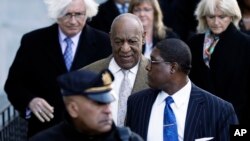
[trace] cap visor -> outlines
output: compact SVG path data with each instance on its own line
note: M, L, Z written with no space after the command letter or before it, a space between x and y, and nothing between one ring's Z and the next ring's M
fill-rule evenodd
M107 104L113 102L115 99L112 93L111 92L110 90L109 92L101 93L97 93L87 94L86 96L90 99L94 101L103 103Z

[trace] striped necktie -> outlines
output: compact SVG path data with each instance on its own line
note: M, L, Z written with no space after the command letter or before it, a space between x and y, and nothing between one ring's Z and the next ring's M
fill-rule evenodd
M122 4L122 13L126 13L127 9L126 11L127 8L125 4Z
M73 43L71 39L70 38L66 38L65 41L67 45L64 53L64 58L66 67L68 71L70 70L72 63L73 59L72 48L72 43Z
M128 7L126 3L122 4L120 4L119 10L120 14L127 13L128 9Z
M178 141L178 134L176 120L175 115L171 107L170 106L171 103L174 103L173 97L169 96L165 99L166 106L165 104L164 113L164 119L163 124L164 122L163 129L163 137L164 141Z

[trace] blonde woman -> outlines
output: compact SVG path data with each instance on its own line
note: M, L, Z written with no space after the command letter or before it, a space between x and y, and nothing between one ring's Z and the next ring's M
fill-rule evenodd
M157 0L131 0L130 3L129 12L134 14L138 16L142 22L144 29L146 33L146 41L144 44L142 51L145 57L149 58L153 48L157 42L163 39L168 38L178 38L177 34L173 32L170 28L166 27L163 22L163 17L159 4Z
M193 57L192 66L190 77L193 82L202 88L232 103L235 108L240 124L244 125L249 124L249 106L247 106L250 101L249 99L250 89L250 37L238 30L238 23L241 18L241 12L236 0L201 0L195 12L198 22L197 30L199 34L192 37L189 43Z

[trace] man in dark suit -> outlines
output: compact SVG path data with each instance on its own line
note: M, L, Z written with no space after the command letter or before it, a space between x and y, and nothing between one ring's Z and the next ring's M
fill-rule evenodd
M151 54L151 60L146 68L148 72L148 84L151 88L139 92L130 96L128 100L126 125L130 127L132 131L136 132L143 137L143 139L150 141L163 141L164 130L168 131L169 126L176 126L177 140L192 141L206 137L206 140L211 139L218 141L228 141L230 136L229 131L230 124L238 124L238 120L232 104L201 89L191 82L188 77L191 67L191 54L188 46L182 41L178 39L166 39L158 43ZM163 124L164 116L168 116L164 112L166 108L165 99L170 97L173 99L174 103L170 104L170 106L175 116L175 122L167 125Z
M127 104L127 98L121 100L120 97L121 95L120 90L123 78L124 78L123 73L123 69L128 71L129 84L130 84L129 88L125 88L131 91L129 94L136 92L143 89L148 88L148 86L146 83L147 78L146 77L146 72L145 68L148 62L148 61L142 54L142 46L145 41L145 33L143 29L142 23L138 17L132 14L126 13L127 14L122 14L116 17L111 27L110 37L113 50L112 55L108 57L93 63L82 68L85 69L98 72L105 68L107 68L113 73L115 77L114 86L114 93L117 100L111 104L112 108L112 113L114 120L119 126L123 126L125 124L117 122L121 119L119 115L119 111L122 108L119 108L119 104L123 103ZM121 117L125 119L125 114L124 116ZM123 123L125 121L122 119ZM126 109L126 105L124 108Z
M9 71L9 75L5 85L5 90L11 103L19 111L20 115L28 120L28 136L31 136L36 133L61 121L64 107L59 88L56 82L56 77L61 74L70 71L78 69L99 59L106 57L111 54L110 40L107 34L92 28L86 24L86 20L97 13L97 5L94 1L84 0L72 0L74 1L63 0L59 1L55 0L50 0L46 3L48 6L49 16L57 21L57 23L51 26L33 31L24 35L22 38L20 47L16 55L16 57ZM71 60L70 61L66 59L66 51ZM70 44L68 45L65 39L71 40ZM70 66L66 67L66 61ZM65 50L69 47L70 52Z
M94 16L88 24L95 28L103 31L107 33L111 32L110 31L110 28L112 23L116 16L117 16L123 13L126 13L128 9L129 3L128 5L129 0L107 0L106 2L102 3L99 7L98 13L95 17Z

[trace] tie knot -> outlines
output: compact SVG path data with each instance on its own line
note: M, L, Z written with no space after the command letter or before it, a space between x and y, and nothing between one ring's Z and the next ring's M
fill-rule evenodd
M168 96L165 100L166 104L170 104L175 102L174 101L172 97L170 96Z
M125 70L123 69L121 70L124 76L128 76L129 70Z
M67 37L66 39L65 37L65 43L66 41L67 45L71 44L72 42L71 38Z
M120 13L127 13L128 5L127 3L123 3L125 4L120 4Z

